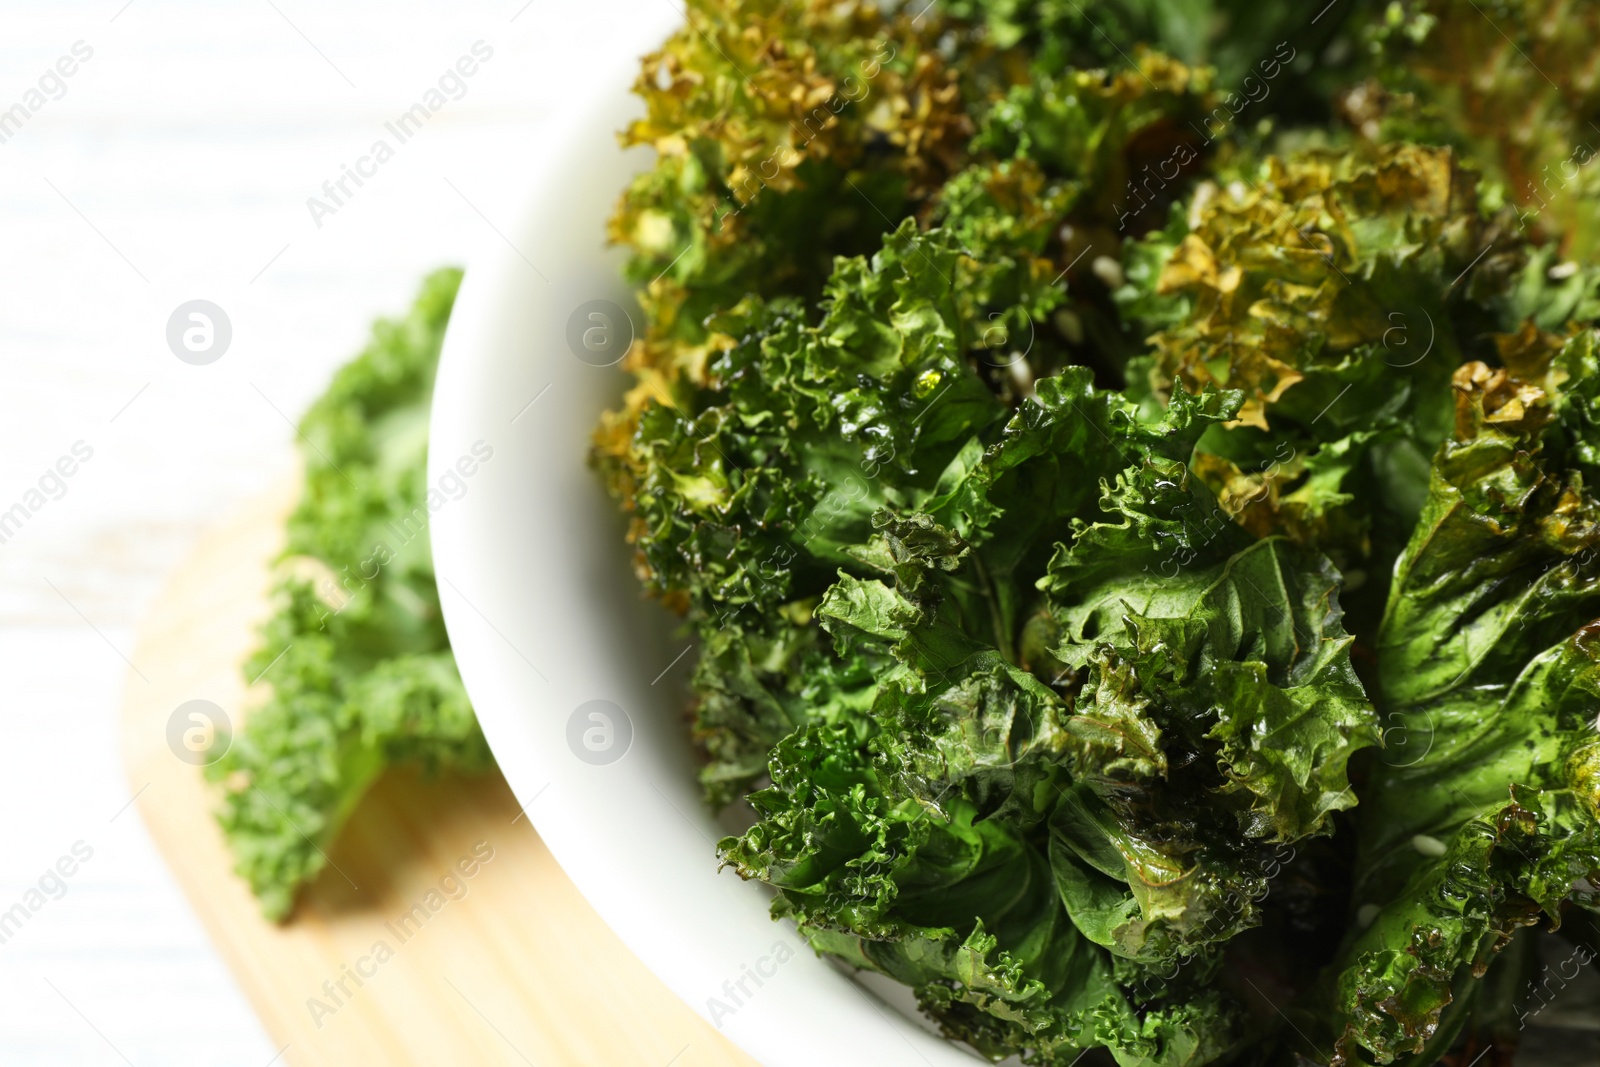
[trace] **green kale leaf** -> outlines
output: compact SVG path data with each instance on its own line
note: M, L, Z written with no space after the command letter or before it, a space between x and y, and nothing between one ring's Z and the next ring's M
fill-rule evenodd
M442 270L428 277L407 317L377 322L367 348L342 370L301 421L305 482L301 501L289 519L276 612L263 627L261 645L244 666L247 680L271 688L265 703L251 711L223 756L206 770L223 788L218 818L239 867L269 919L288 917L298 889L328 865L327 851L365 792L385 769L399 764L477 774L494 765L455 666L442 620L428 536L429 517L447 498L426 480L427 417L440 345L460 279L460 271Z

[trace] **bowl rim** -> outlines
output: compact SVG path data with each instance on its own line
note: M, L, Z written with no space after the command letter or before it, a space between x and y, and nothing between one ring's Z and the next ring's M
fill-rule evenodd
M635 954L685 1002L748 1054L769 1067L811 1067L820 1062L870 1062L911 1067L966 1067L976 1055L934 1034L927 1021L880 1000L868 987L811 952L792 924L771 922L766 889L718 870L711 844L723 833L700 800L680 699L657 682L686 678L664 614L641 600L615 508L587 463L590 430L626 381L617 368L589 366L568 349L568 327L580 305L609 299L635 320L620 272L621 252L603 247L603 219L638 163L617 149L612 133L639 110L628 90L639 56L659 45L681 22L675 5L639 5L636 18L614 36L617 61L574 90L570 109L529 170L528 193L516 223L487 237L470 257L443 346L432 404L428 465L429 486L462 485L460 495L429 493L429 523L444 620L469 697L517 801L582 895ZM573 722L582 730L604 719L605 763L579 757Z

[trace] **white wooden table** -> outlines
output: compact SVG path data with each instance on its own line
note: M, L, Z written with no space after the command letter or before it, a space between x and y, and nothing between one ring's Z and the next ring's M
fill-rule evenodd
M151 848L121 772L114 715L138 624L160 582L207 523L281 476L292 460L292 420L361 343L373 315L403 310L425 270L458 260L519 202L518 170L573 79L581 78L617 4L470 0L466 3L149 0L5 0L0 13L0 106L42 104L21 124L0 131L0 515L21 503L27 519L0 544L0 819L0 1059L9 1064L269 1064L273 1050ZM460 91L318 226L305 204L386 135L384 126L417 102L479 41L493 50ZM182 363L166 345L166 321L179 304L200 297L222 306L234 331L228 352L206 367ZM59 899L29 893L78 842L79 862ZM34 99L25 94L79 42L86 59ZM39 480L78 444L93 453L69 478ZM28 917L7 934L2 914L21 902Z

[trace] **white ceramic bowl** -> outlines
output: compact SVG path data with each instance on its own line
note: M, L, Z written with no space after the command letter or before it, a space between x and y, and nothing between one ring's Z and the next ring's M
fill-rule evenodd
M627 179L651 159L619 151L614 135L640 108L629 92L638 56L658 45L674 27L676 4L640 6L638 19L615 30L618 62L579 88L564 130L543 144L522 217L470 260L446 339L434 399L429 461L431 483L460 493L433 516L432 534L445 618L463 678L500 766L549 848L591 904L624 941L671 989L766 1067L860 1064L953 1067L974 1063L969 1053L929 1032L920 1018L888 1004L813 954L791 926L770 920L767 891L718 868L713 844L724 833L700 801L683 711L690 656L660 607L641 599L617 512L586 460L592 428L627 383L622 372L579 360L567 343L568 321L583 303L606 298L638 315L620 275L621 253L604 247L604 223Z
M541 145L522 216L472 256L448 332L434 399L429 461L430 481L456 493L433 518L432 537L446 621L463 677L500 766L546 843L584 895L621 938L672 990L766 1067L832 1067L860 1064L917 1067L970 1067L975 1057L931 1033L899 986L868 976L859 983L813 955L791 926L771 922L766 891L717 868L713 844L724 832L700 802L683 712L689 657L663 612L640 598L619 518L586 460L592 428L627 383L616 367L595 367L577 358L567 340L569 318L587 301L609 300L638 315L620 275L621 253L603 246L604 223L629 176L650 164L649 154L619 152L613 134L640 110L629 91L641 55L664 41L681 15L675 3L613 0L629 17L605 21L615 63L591 70L574 91L565 127ZM1535 1062L1563 1065L1561 1030L1550 1030ZM1592 1030L1592 1010L1550 1022ZM601 749L584 748L584 731Z

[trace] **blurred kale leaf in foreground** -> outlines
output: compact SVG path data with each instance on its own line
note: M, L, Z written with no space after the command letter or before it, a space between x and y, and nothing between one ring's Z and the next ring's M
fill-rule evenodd
M239 867L269 918L280 920L291 914L297 889L328 865L327 851L370 785L391 765L478 774L494 765L450 652L440 609L429 542L429 518L455 488L428 484L425 467L432 386L445 328L460 280L460 271L445 268L427 278L407 316L377 322L364 352L342 369L300 422L304 483L301 500L289 519L273 615L262 628L262 643L243 667L247 679L271 690L264 703L251 711L223 757L206 769L223 790L218 817ZM486 445L474 459L493 457Z

